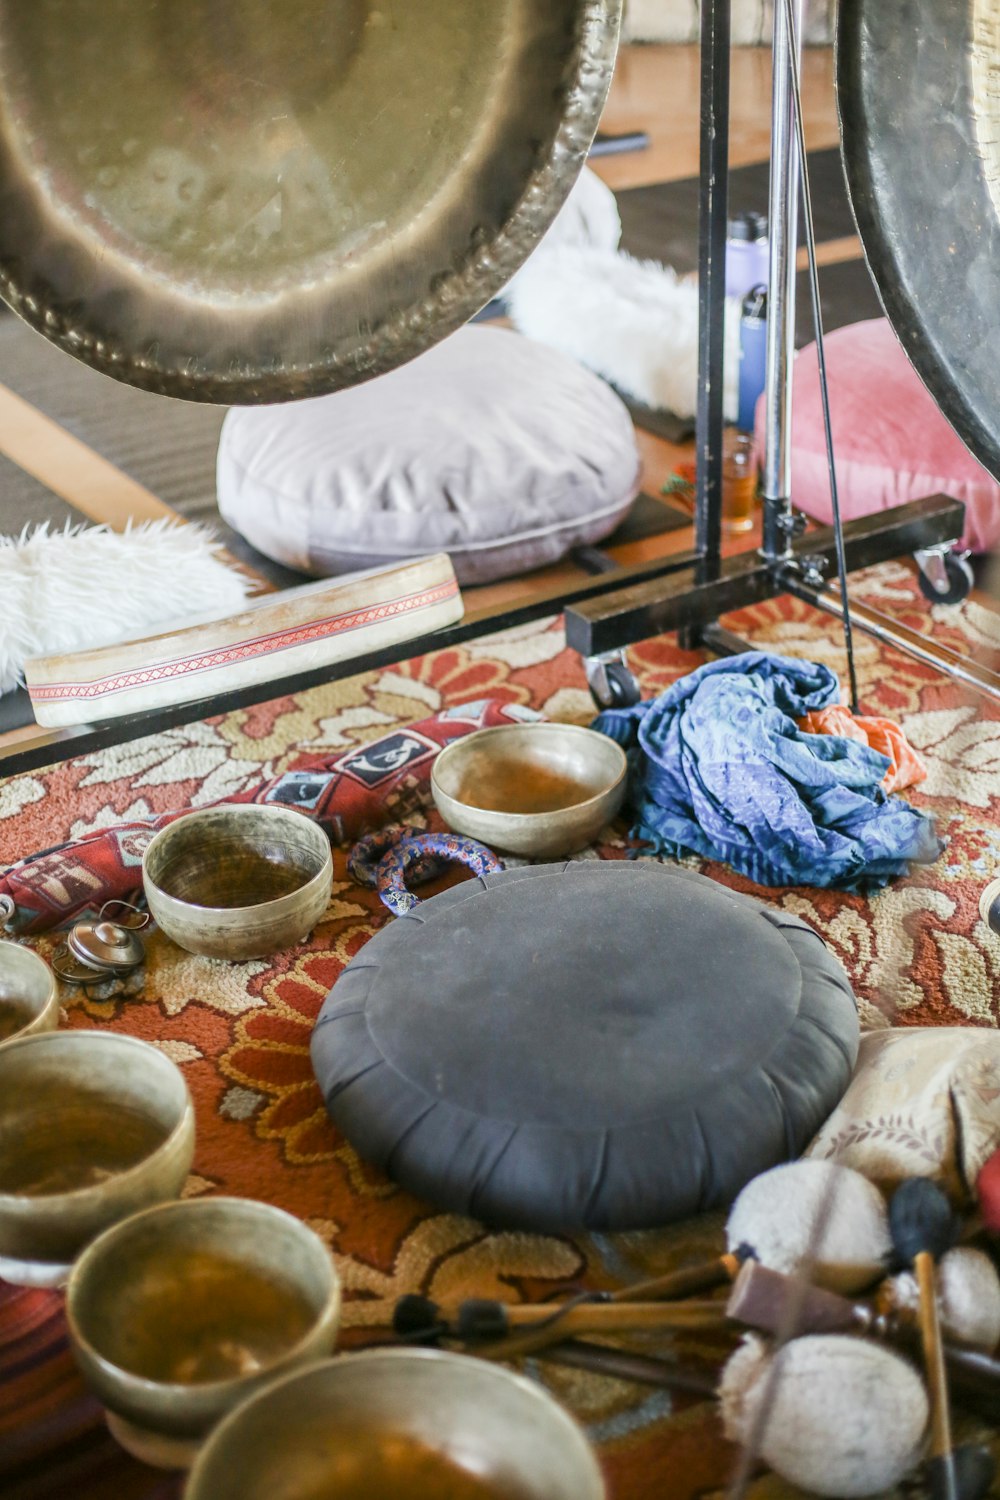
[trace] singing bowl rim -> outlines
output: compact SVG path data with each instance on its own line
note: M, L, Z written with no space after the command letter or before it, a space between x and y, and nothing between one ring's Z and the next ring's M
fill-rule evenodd
M187 400L219 404L267 404L319 396L373 378L411 360L459 328L506 286L555 220L585 162L607 98L617 52L624 0L578 0L579 19L573 65L559 83L564 108L547 148L523 180L516 205L485 249L471 249L457 270L443 274L373 331L353 330L333 348L328 345L320 359L311 358L277 372L260 364L248 373L245 362L235 372L231 363L195 374L180 361L160 364L148 350L137 352L124 348L93 320L86 323L52 305L53 300L18 272L19 258L0 253L0 296L21 319L65 352L103 374L140 389Z
M16 1041L23 1040L30 1036L57 1030L61 1002L59 987L53 969L42 956L24 945L7 939L0 939L0 985L3 981L3 963L7 953L20 955L14 962L23 962L28 969L35 968L41 982L43 975L47 978L46 995L37 1002L37 1008L28 1021L9 1036L0 1040L0 1050Z
M622 808L627 790L628 761L623 750L614 740L583 726L545 722L489 727L453 743L440 753L432 768L431 789L436 808L452 830L517 856L533 859L555 858L576 852L591 843ZM519 812L477 807L460 799L443 787L437 768L446 756L444 769L483 744L483 737L509 734L524 741L541 738L547 734L558 734L558 739L579 738L580 744L595 746L601 740L600 751L606 764L611 759L617 768L603 787L590 796L553 811ZM524 765L532 763L530 755L525 756Z
M74 1262L65 1291L65 1312L75 1357L82 1359L87 1379L100 1398L113 1411L122 1399L134 1410L140 1403L145 1407L142 1420L150 1424L155 1413L163 1419L164 1430L172 1426L196 1424L202 1415L207 1421L223 1405L227 1409L244 1386L252 1400L251 1383L269 1388L279 1378L291 1377L300 1372L314 1347L329 1338L331 1349L339 1332L343 1285L332 1254L315 1230L294 1214L262 1200L227 1195L156 1203L109 1226L86 1246ZM315 1262L328 1272L322 1306L301 1338L255 1372L203 1382L162 1381L134 1372L103 1353L82 1330L79 1301L86 1291L87 1278L95 1274L95 1265L156 1216L192 1218L220 1208L224 1214L236 1209L240 1215L281 1223L308 1245L319 1247ZM166 1403L175 1407L172 1413L156 1409ZM239 1260L239 1246L232 1253Z
M625 753L615 740L585 726L541 721L535 723L501 725L481 729L445 747L435 759L431 773L432 792L437 803L438 795L456 808L480 815L498 818L526 829L541 819L556 820L563 814L579 815L591 810L596 813L598 806L621 788L627 776L628 762ZM438 768L443 762L447 770L450 761L459 761L489 737L509 735L526 739L547 731L558 731L561 735L592 736L605 742L621 760L614 777L600 790L567 806L545 812L514 812L496 808L479 807L465 801L445 789L440 783Z
M55 1030L14 1038L0 1052L0 1070L11 1065L19 1049L34 1047L122 1046L133 1051L145 1064L164 1069L164 1077L181 1086L180 1107L175 1122L154 1149L105 1181L58 1193L35 1195L5 1191L0 1184L0 1210L6 1205L17 1206L23 1214L25 1206L37 1205L40 1214L48 1220L63 1208L70 1209L85 1205L88 1200L113 1199L156 1170L183 1146L182 1156L189 1157L184 1169L186 1177L194 1153L195 1135L195 1110L189 1087L180 1068L164 1051L148 1042L125 1033L89 1030Z
M225 1454L248 1421L252 1423L268 1401L296 1382L309 1382L321 1377L351 1379L351 1373L391 1364L430 1365L451 1371L460 1382L472 1376L517 1392L528 1399L574 1447L582 1469L586 1467L588 1490L580 1493L579 1500L606 1500L607 1486L596 1453L581 1424L542 1386L502 1366L454 1351L422 1347L388 1347L343 1353L302 1367L273 1381L234 1408L215 1426L194 1461L183 1494L183 1500L215 1500L215 1493L204 1486L213 1482L211 1470L216 1454Z
M165 911L171 925L204 916L217 921L221 929L233 929L250 916L278 925L302 908L309 906L322 887L332 885L333 859L330 841L317 822L302 812L282 805L247 803L243 804L222 804L185 813L157 832L147 845L142 857L142 880L148 903L157 923L171 936L170 928L162 923L159 911ZM283 896L239 906L213 906L192 901L171 893L149 869L170 843L201 826L220 820L220 815L249 823L269 820L281 827L294 817L308 830L320 867L291 892Z

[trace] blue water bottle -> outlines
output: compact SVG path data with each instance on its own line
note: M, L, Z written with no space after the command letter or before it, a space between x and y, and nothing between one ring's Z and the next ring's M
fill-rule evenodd
M765 386L766 372L767 312L767 290L765 285L759 283L745 297L742 304L740 328L740 354L737 425L739 430L749 432L753 430L756 406Z
M727 298L742 298L758 284L767 284L769 275L768 221L766 217L750 211L729 221L726 247L725 280Z

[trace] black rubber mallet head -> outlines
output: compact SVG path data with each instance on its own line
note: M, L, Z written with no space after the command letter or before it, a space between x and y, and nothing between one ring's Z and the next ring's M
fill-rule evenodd
M928 1253L936 1261L957 1242L960 1231L960 1222L944 1192L930 1179L912 1178L903 1182L892 1197L889 1206L889 1225L895 1251L901 1263L911 1267L919 1254Z
M400 1339L414 1343L437 1344L448 1331L448 1326L439 1304L428 1298L415 1294L406 1294L397 1301L393 1314L393 1330Z

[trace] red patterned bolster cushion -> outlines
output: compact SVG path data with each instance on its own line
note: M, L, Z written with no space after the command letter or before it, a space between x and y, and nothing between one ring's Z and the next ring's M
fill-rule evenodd
M976 551L989 551L1000 537L1000 486L972 455L948 423L910 363L886 318L852 324L828 334L825 341L833 434L841 512L846 521L940 492L966 503L965 545ZM792 476L794 504L813 518L829 524L832 515L815 344L801 349L795 360L792 435ZM758 404L755 436L759 454L763 453L764 401Z
M541 716L519 705L481 700L451 707L415 724L393 728L380 738L332 757L301 756L282 774L225 800L236 803L276 803L297 808L322 823L334 844L352 842L368 830L404 816L407 808L425 796L432 764L441 747L478 729ZM184 814L185 808L152 818L119 824L25 858L0 874L0 893L12 898L17 910L11 926L16 933L29 934L59 926L83 912L99 909L106 901L132 898L141 888L142 855L156 830Z

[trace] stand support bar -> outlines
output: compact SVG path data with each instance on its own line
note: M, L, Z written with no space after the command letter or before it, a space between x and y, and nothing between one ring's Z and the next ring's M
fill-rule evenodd
M763 475L763 554L771 560L789 556L791 541L791 447L792 365L795 343L796 254L798 221L799 157L794 125L794 106L790 60L802 30L802 0L793 0L795 11L795 38L790 33L785 5L779 0L774 9L771 162L769 210L769 280L765 401L766 436Z
M757 553L743 553L724 559L717 579L698 581L696 569L675 574L671 579L645 582L566 609L567 643L587 658L681 627L702 626L724 614L784 593L798 591L804 583L821 590L820 565L831 568L837 553L833 527L823 527L794 540L788 566L772 563ZM936 495L850 522L843 530L846 558L849 569L864 568L938 542L952 541L963 532L965 508L960 501Z
M696 550L700 557L697 573L702 580L718 576L721 550L725 314L725 267L728 206L728 157L731 0L701 0L701 111L699 251L699 358L696 424Z
M882 613L852 599L850 605L851 620L859 630L985 695L1000 700L1000 674L972 658L961 656L950 648L902 625ZM844 619L840 592L832 589L813 590L799 582L793 586L790 582L787 590L808 603L839 620Z

